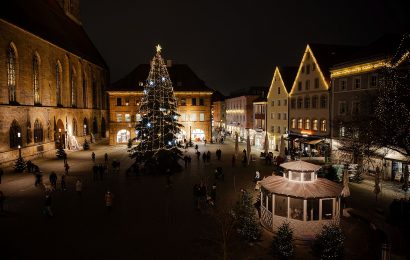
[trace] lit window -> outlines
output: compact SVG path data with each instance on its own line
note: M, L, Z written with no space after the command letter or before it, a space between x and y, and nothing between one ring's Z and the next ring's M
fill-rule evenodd
M303 120L304 119L300 118L298 120L298 129L302 129L303 127Z
M310 120L308 117L305 121L305 128L306 130L310 130Z
M117 122L122 122L122 114L119 114L118 112L117 117Z
M180 103L181 106L186 106L186 98L181 98Z
M125 122L131 122L131 118L130 114L125 114Z
M312 130L317 131L318 129L318 120L316 119L314 119L312 125Z
M295 129L296 127L296 119L292 119L291 121L291 125L292 129Z
M138 122L142 121L142 119L141 114L136 114L136 121Z
M204 121L205 119L204 113L200 113L199 116L200 121Z
M271 115L271 119L274 119L274 113L272 111Z
M321 130L322 132L326 132L327 130L326 120L322 120L321 123Z
M197 121L196 114L197 113L191 113L190 116L190 121L195 122L193 121Z
M186 113L181 113L181 121L186 121Z
M340 126L339 131L339 136L341 137L345 137L345 133L346 135L345 130L346 130L344 126Z

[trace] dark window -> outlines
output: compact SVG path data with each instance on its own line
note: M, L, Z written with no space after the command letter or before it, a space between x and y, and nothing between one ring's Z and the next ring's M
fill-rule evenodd
M302 98L298 98L297 101L297 108L300 109L302 108L302 102L303 102Z
M34 98L34 104L39 104L41 103L40 96L40 92L39 73L39 63L37 55L35 55L34 54L32 63L33 73L33 80Z
M93 80L92 85L92 106L93 108L97 108L98 105L97 90L96 82L97 81Z
M77 105L77 90L76 79L77 81L76 73L74 69L75 68L72 68L71 73L70 83L71 89L71 105L72 107L76 107Z
M312 108L317 108L318 97L317 96L313 96L312 99Z
M316 70L316 66L314 62L312 65L312 71L315 71Z
M56 99L57 105L62 105L62 92L61 85L62 87L61 74L61 68L59 64L60 63L56 63L55 67L56 77Z
M304 73L305 69L304 65L303 67L302 65L301 71L302 75Z
M106 137L106 125L104 117L102 117L101 124L101 137L104 138Z
M43 129L42 125L37 118L34 124L34 142L36 143L43 142L44 140L43 133Z
M122 98L117 98L117 106L122 106Z
M204 106L204 99L203 98L199 98L199 104L200 106Z
M275 210L274 215L285 217L289 216L288 215L288 198L285 196L279 195L275 195Z
M291 107L293 110L296 106L296 101L293 97L291 100Z
M16 55L14 50L12 46L9 46L8 50L7 51L7 80L9 95L9 102L16 102Z
M94 117L93 120L93 128L92 130L93 134L97 134L98 132L98 122L96 117Z
M308 65L310 64L306 65L306 74L310 74L310 65Z
M310 98L309 97L305 97L304 102L304 108L310 108Z
M342 91L346 90L347 86L347 81L345 80L340 80L340 91Z
M327 108L327 97L324 95L320 97L320 108Z
M378 76L376 75L372 75L371 77L370 84L371 82L371 87L376 87L377 85L378 80Z
M319 220L319 199L308 199L307 202L307 221Z
M310 80L306 80L305 85L305 89L308 90L310 89Z
M315 78L314 88L317 89L319 88L319 78Z
M196 106L197 105L196 100L196 98L193 98L191 99L192 101L191 105L194 106Z
M87 106L87 82L85 72L83 75L83 85L82 83L83 87L83 107L86 108Z
M280 87L278 87L278 96L280 93Z
M355 78L354 81L354 87L355 89L359 89L361 86L361 79L359 78Z
M12 124L11 124L9 132L10 136L10 148L17 148L19 144L20 146L21 144L21 128L17 121L15 120L13 120Z
M301 91L302 91L302 83L300 80L298 83L298 90Z
M354 115L358 115L360 112L360 102L358 101L353 101L352 104L352 114Z

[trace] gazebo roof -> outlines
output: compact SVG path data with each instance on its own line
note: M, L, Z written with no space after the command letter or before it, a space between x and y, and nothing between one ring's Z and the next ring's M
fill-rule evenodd
M338 184L326 179L320 178L312 182L306 182L290 181L284 177L278 176L269 176L260 181L261 186L265 189L275 194L304 198L324 198L337 197L341 195L342 190L342 186Z
M282 168L293 171L302 171L300 172L307 171L317 171L322 167L311 163L299 160L297 161L293 161L281 164L280 165Z

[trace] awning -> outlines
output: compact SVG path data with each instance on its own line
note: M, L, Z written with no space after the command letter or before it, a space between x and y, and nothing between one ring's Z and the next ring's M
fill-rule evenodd
M323 141L322 139L318 139L316 140L312 140L308 142L308 144L315 145Z

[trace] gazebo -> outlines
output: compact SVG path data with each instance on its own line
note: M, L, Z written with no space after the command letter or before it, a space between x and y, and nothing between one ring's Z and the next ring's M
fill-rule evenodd
M293 229L295 237L304 238L313 238L317 233L321 231L323 225L332 222L339 223L340 217L340 199L342 190L342 186L329 180L321 178L317 178L317 172L321 166L302 161L292 161L280 165L285 171L284 177L272 175L259 182L261 189L261 222L264 227L275 232L280 225L284 222L288 222Z

